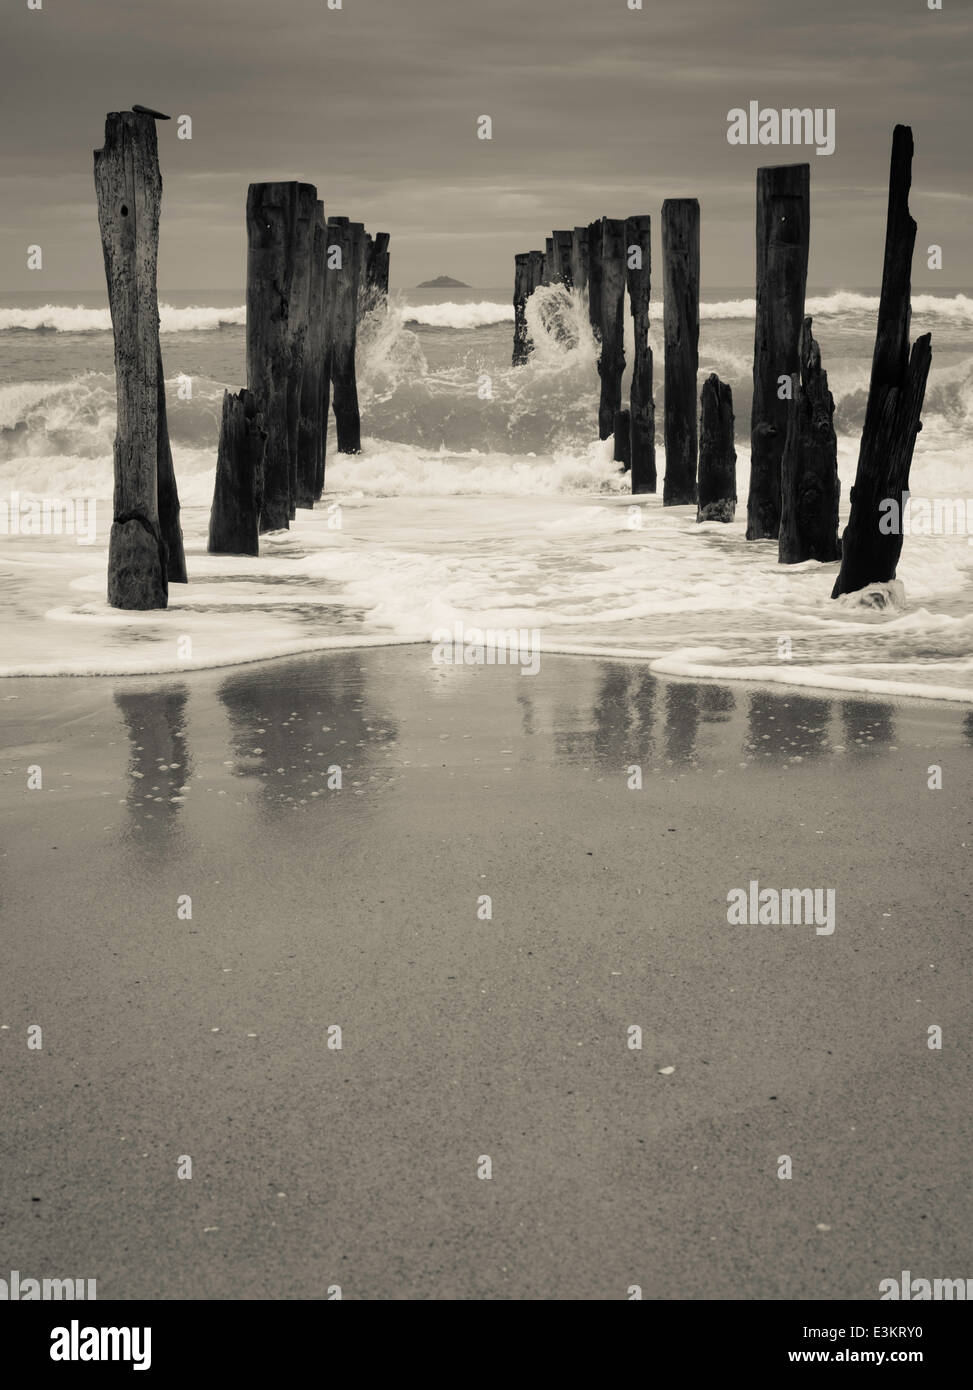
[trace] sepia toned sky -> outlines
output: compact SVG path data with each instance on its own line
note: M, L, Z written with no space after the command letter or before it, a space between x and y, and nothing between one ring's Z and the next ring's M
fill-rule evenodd
M697 196L701 202L703 289L752 283L754 174L758 165L809 160L812 192L811 287L876 285L880 279L891 130L897 121L913 125L916 141L912 210L919 223L914 284L930 289L973 283L971 144L973 10L967 0L944 0L941 12L918 0L650 0L637 12L624 0L347 0L335 11L323 0L45 0L38 11L22 0L4 0L0 21L3 123L0 132L0 290L104 289L92 177L92 149L102 144L105 113L138 103L193 119L193 140L177 140L175 120L159 127L164 184L159 289L244 289L246 256L244 209L249 181L298 178L315 183L329 214L342 213L392 235L392 285L402 287L444 273L481 287L511 284L513 254L543 245L544 234L604 215L652 214L654 238L664 197ZM835 107L837 147L829 158L802 149L728 145L726 112L755 100L763 106ZM925 248L934 241L944 247L944 270L927 270ZM476 139L476 119L487 113L493 120L493 140ZM27 270L26 247L43 246L43 271Z

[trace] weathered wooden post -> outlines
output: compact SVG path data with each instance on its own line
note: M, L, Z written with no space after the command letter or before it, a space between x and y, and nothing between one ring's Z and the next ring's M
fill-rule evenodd
M555 254L559 279L568 289L573 285L571 256L572 250L572 234L570 230L554 230Z
M751 429L751 462L746 535L748 540L779 537L781 503L780 472L789 414L789 393L798 370L799 341L804 312L810 229L809 164L764 167L757 170L756 233L756 312Z
M664 430L666 461L663 495L664 506L696 503L697 437L696 379L698 368L700 215L697 199L674 199L663 202L662 221L665 362Z
M651 271L651 218L647 215L637 215L627 219L625 230L627 275L630 310L633 321L635 355L630 391L631 439L631 481L633 493L655 493L657 485L655 451L655 434L653 388L653 355L648 343L649 311Z
M169 449L159 335L157 262L162 183L159 169L156 124L152 114L126 111L107 114L104 148L94 151L94 177L114 340L117 410L117 427L114 448L114 504L109 546L107 600L114 607L139 610L167 607L168 579L185 579L176 490Z
M712 373L703 384L700 397L701 413L699 451L698 500L697 521L731 522L734 518L736 502L736 456L734 444L734 418L731 388Z
M528 253L529 295L533 293L544 281L545 259L544 253L538 250L534 250Z
M831 597L860 590L870 583L884 583L894 578L903 543L902 511L909 478L931 358L931 335L920 336L908 351L911 310L911 268L917 225L910 215L909 202L914 147L911 127L896 125L893 135L883 279L869 392L849 520L842 539L842 563ZM894 503L896 511L890 515L888 503Z
M389 253L390 233L378 233L373 237L369 236L367 244L367 262L365 280L365 312L376 309L382 305L388 294L389 272Z
M264 456L267 442L256 399L251 391L245 389L238 394L224 393L214 495L210 516L208 553L255 555L259 554L259 529Z
M529 253L516 253L515 258L515 278L513 300L515 314L512 365L523 365L527 360L530 351L526 318L526 304L531 292L529 277L530 268L529 261Z
M545 249L544 270L542 284L549 285L556 282L558 274L558 269L554 238L552 236L545 239Z
M285 182L250 184L247 205L248 252L247 287L246 355L248 387L256 399L267 435L262 494L260 528L262 532L290 527L290 451L288 427L288 391L292 348L289 330L293 228L296 218L297 184Z
M597 219L588 226L588 278L589 300L589 320L596 343L601 343L601 310L603 219Z
M302 371L296 503L298 507L311 509L318 494L318 481L323 475L324 432L327 422L322 423L322 380L325 335L324 310L327 234L323 202L317 200L311 230L311 251L308 322Z
M632 458L631 433L631 418L630 411L626 409L620 409L615 412L613 431L613 461L622 464L622 471L630 471Z
M588 241L589 229L584 226L576 226L572 233L571 256L571 277L574 288L579 292L585 291L588 284Z
M290 305L288 315L288 331L290 342L290 362L287 386L289 469L289 520L295 517L298 503L306 508L312 505L313 458L309 463L301 454L301 399L304 377L304 361L309 322L314 218L317 196L314 186L298 182L296 186L295 221L292 232L291 254Z
M315 501L320 500L324 490L329 413L331 405L335 306L339 272L335 264L339 247L335 240L334 227L348 224L348 219L329 218L325 228L326 251L322 329L323 346L321 368L320 436L321 448L315 484Z
M604 440L612 436L615 425L615 415L621 406L621 384L625 366L624 347L624 302L626 275L625 220L605 218L602 225L600 309L601 313L601 353L598 365L601 382L599 414L599 437Z
M361 449L361 431L356 379L355 356L357 337L357 307L361 260L364 242L364 228L362 224L329 219L330 239L340 252L340 267L336 266L336 275L333 320L332 376L333 386L333 406L336 424L338 451L344 453L359 453Z
M829 562L839 558L840 550L837 531L840 490L837 463L837 441L833 425L834 401L828 386L827 373L822 370L819 345L812 335L812 319L804 318L799 353L800 378L791 403L781 469L781 516L779 536L779 562L786 564L813 560Z

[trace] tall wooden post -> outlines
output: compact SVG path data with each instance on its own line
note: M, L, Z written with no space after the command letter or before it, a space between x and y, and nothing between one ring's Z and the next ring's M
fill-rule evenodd
M254 394L245 389L238 394L224 393L213 502L210 516L208 553L257 555L259 551L259 525L264 456L267 440Z
M857 591L871 583L884 583L894 578L904 539L901 524L889 527L890 512L882 503L895 502L900 524L926 387L931 358L931 336L920 336L908 351L911 310L911 266L917 227L908 210L914 148L911 127L896 125L893 135L883 279L867 406L849 520L842 539L842 563L831 597Z
M664 299L665 381L664 427L666 464L663 493L663 505L681 505L697 502L697 405L696 382L698 366L700 218L699 205L697 199L676 199L663 202L662 225Z
M746 539L778 538L781 504L780 470L788 423L789 399L783 377L793 381L799 369L799 344L804 311L810 228L809 164L764 167L757 170L756 237L756 312L751 429L751 462Z
M730 522L734 519L736 500L736 456L734 444L734 419L731 387L720 380L716 374L710 374L703 386L701 392L697 522L711 521Z
M361 449L361 431L356 378L355 355L357 336L357 316L358 295L364 240L363 224L336 221L332 218L329 222L330 239L340 250L341 267L336 272L333 324L332 377L333 385L333 405L336 424L338 451L344 453L359 453Z
M625 366L624 347L624 300L626 277L625 224L623 220L605 218L602 225L600 310L601 314L601 353L598 366L601 382L599 414L599 437L603 440L613 436L616 412L621 408L621 384Z
M291 296L288 317L288 331L290 342L290 363L287 387L289 474L289 517L294 519L297 505L309 508L312 504L314 461L302 457L301 428L301 398L304 380L304 362L309 323L315 209L317 200L316 190L311 184L297 183L296 188L295 220L292 233L291 256Z
M527 360L530 351L526 318L526 306L531 290L529 279L529 253L516 253L515 258L515 278L513 300L515 314L512 365L523 365Z
M267 435L260 524L261 532L288 528L290 516L290 448L288 426L288 395L292 350L289 328L293 231L296 218L297 184L284 182L249 185L247 205L248 240L246 354L248 387L254 395Z
M300 400L300 419L296 503L298 507L311 509L318 494L318 480L323 474L322 452L324 448L322 416L322 377L324 352L324 309L326 250L327 235L323 201L317 200L311 230L311 252L308 322L304 356Z
M655 434L653 388L653 355L648 343L649 312L651 269L650 215L637 215L627 219L625 229L627 275L630 310L633 321L635 353L630 391L631 441L631 481L633 493L655 493L657 485L655 451Z
M779 536L779 562L787 564L813 560L829 562L839 558L840 550L837 531L840 490L837 463L837 441L833 425L834 401L828 386L827 373L822 370L819 345L811 334L812 319L804 318L799 353L800 378L791 403L781 471L781 518Z
M603 230L604 219L597 219L588 226L588 278L589 300L589 320L596 343L601 343L602 255Z
M584 291L588 285L588 242L589 232L586 226L576 226L572 233L571 256L571 271L572 283L575 289L580 292Z
M613 429L613 461L621 464L623 472L630 471L632 459L631 440L631 418L629 410L619 408L615 415Z
M167 607L170 562L176 579L185 577L180 534L171 562L166 537L178 535L178 503L168 444L159 334L157 262L162 183L159 167L155 119L150 114L126 111L107 114L104 147L94 152L94 178L113 332L116 377L117 427L114 448L114 504L109 546L107 596L112 607L141 610ZM160 523L159 459L162 452L163 503L169 510L167 526Z

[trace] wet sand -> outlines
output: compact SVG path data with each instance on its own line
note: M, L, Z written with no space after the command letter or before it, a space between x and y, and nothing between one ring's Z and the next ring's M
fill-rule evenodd
M321 1298L336 1284L348 1299L624 1299L636 1283L646 1298L876 1298L883 1277L969 1274L969 857L973 724L963 708L659 680L638 664L547 656L533 679L510 669L433 667L428 649L412 647L328 655L168 679L8 681L0 689L0 876L4 924L0 977L2 1275L97 1278L99 1298ZM727 925L727 893L753 879L763 886L836 888L837 929ZM943 791L927 789L927 767L943 766ZM29 765L42 768L43 790L26 790ZM626 768L641 765L643 789L629 790ZM43 1049L26 1047L31 1024L42 1025ZM942 1051L926 1046L932 1024L943 1027ZM777 1178L780 1156L792 1157L793 1179ZM329 1049L329 1025L342 1027L342 1050ZM192 1157L192 1180L176 1177L182 1155ZM477 917L482 894L492 897L492 920Z

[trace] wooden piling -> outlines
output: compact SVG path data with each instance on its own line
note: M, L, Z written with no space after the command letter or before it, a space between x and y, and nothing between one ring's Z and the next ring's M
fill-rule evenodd
M799 349L804 310L810 229L809 164L758 168L756 203L756 311L751 428L751 460L746 536L748 540L779 537L781 503L780 470L787 429L790 402L782 378L794 380L799 370Z
M549 285L556 282L558 270L554 238L552 237L545 238L545 250L544 267L542 285Z
M588 226L588 279L589 301L589 320L596 343L601 343L601 308L603 219L597 219Z
M586 290L588 285L588 228L584 226L576 226L572 232L571 257L571 277L574 288L580 292Z
M512 365L524 365L529 354L526 315L526 305L531 291L529 281L529 253L516 253L515 258L515 277L513 299L515 314Z
M159 524L166 550L168 582L188 583L182 531L180 524L180 507L168 431L164 373L160 348L157 363L157 481Z
M655 451L655 428L653 390L653 356L648 340L651 269L651 220L649 215L637 215L627 219L625 229L627 279L634 334L634 359L630 393L631 439L631 482L633 494L654 493L657 487ZM641 265L631 264L640 259Z
M711 521L730 522L734 519L736 502L736 456L734 444L734 418L731 388L712 373L702 387L700 399L700 421L697 522Z
M613 436L616 412L621 408L621 384L625 366L624 347L624 301L626 278L625 220L605 218L602 224L600 308L601 312L601 352L598 365L601 382L599 413L599 437L603 440Z
M331 404L334 337L334 320L339 272L332 265L332 250L337 244L334 239L334 226L348 225L348 219L329 218L325 228L326 253L322 329L323 340L321 370L320 432L321 451L315 485L315 501L320 500L324 490L329 416Z
M259 530L264 456L268 437L263 428L256 398L251 391L245 389L238 394L224 393L214 495L210 516L208 553L255 555L259 554Z
M362 224L329 220L332 242L341 250L341 267L336 273L332 334L332 361L333 403L339 452L355 454L361 451L361 432L355 366L355 353L357 337L357 310L361 263L364 245L364 228Z
M665 363L664 429L666 461L663 495L664 506L695 503L697 499L697 407L696 382L698 365L700 216L697 199L674 199L663 202L662 215Z
M308 319L300 397L300 415L296 507L310 509L319 495L319 479L323 478L324 433L326 422L322 423L322 404L325 325L324 319L325 277L327 233L323 201L317 200L311 230L311 252Z
M533 293L544 281L545 257L543 251L534 250L528 253L528 272L529 294Z
M246 355L248 388L254 395L267 435L262 494L260 528L262 532L290 527L290 450L288 426L288 393L292 348L289 332L290 291L293 231L296 217L297 184L287 182L250 184L246 208L248 237Z
M555 258L557 266L558 278L567 288L571 288L573 284L572 265L571 259L572 251L572 232L568 230L555 230L553 235L555 244Z
M365 302L366 312L381 307L387 298L389 282L389 253L390 233L378 233L373 237L369 237L367 247L367 261L365 283Z
M894 579L903 544L902 511L909 478L931 358L931 338L927 333L917 339L909 352L909 330L911 314L911 269L917 226L908 209L914 147L911 127L897 125L893 133L883 277L869 392L849 520L842 539L842 563L831 597L860 590L870 583L884 583ZM891 501L898 506L898 524L889 528L889 511L882 504Z
M290 301L288 315L288 334L290 342L290 359L287 388L288 447L289 467L289 519L295 518L296 506L311 507L313 498L314 461L302 457L301 430L301 399L304 380L304 362L309 323L315 209L317 200L316 190L311 184L297 183L296 189L295 215L290 254Z
M632 460L632 440L630 411L626 409L620 409L615 412L613 431L613 461L621 464L623 472L631 470Z
M161 188L155 121L151 115L126 111L107 114L104 147L94 152L94 177L113 331L116 378L117 426L114 448L114 504L109 546L107 596L112 607L141 610L167 607L169 550L160 525L158 471L161 434L168 445L164 414L158 409L164 398L159 341L157 265Z
M787 564L813 560L828 562L839 559L838 518L840 490L837 462L837 441L833 425L834 403L826 372L822 370L820 348L812 335L812 318L804 318L799 353L800 376L791 404L781 470L781 517L779 535L779 562Z

